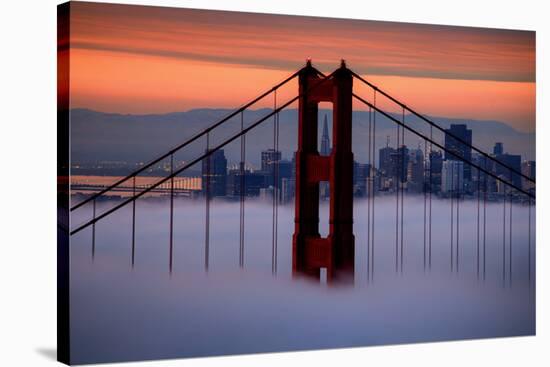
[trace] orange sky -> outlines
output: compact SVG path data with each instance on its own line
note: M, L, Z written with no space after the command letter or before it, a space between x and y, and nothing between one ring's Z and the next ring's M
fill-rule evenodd
M419 111L428 115L501 120L522 131L535 131L535 33L531 32L397 23L239 13L73 2L71 6L71 107L83 107L109 112L132 113L151 113L181 111L206 107L236 107L257 95L302 66L308 56L319 69L328 73L337 67L341 58L345 58L349 67ZM281 93L281 101L296 94L296 85L292 84ZM365 88L357 88L356 92L367 93Z

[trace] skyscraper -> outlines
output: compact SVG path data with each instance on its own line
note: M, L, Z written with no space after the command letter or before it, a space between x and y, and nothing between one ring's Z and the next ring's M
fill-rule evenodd
M445 159L448 160L461 161L455 154L464 159L469 162L471 162L472 155L471 151L472 137L472 130L468 129L466 124L451 124L450 129L445 129L445 148L454 153L453 155L447 151L445 153ZM471 167L468 163L463 165L464 172L463 174L464 180L471 181ZM452 136L455 136L463 141L467 143L466 145Z
M442 172L441 191L445 193L452 194L460 193L463 191L464 183L464 162L455 160L447 160L443 162L442 168Z
M261 152L261 170L265 172L269 172L273 167L274 163L280 161L281 157L281 153L280 151L276 151L273 149L268 149Z
M379 152L379 169L382 175L383 175L387 177L391 175L392 173L392 161L391 156L394 152L395 154L395 149L391 147L387 146L385 147L380 149Z
M499 155L503 154L503 143L501 142L496 142L494 146L493 151L494 155Z
M209 192L210 196L226 196L227 161L223 149L216 150L208 157L202 160L202 191L206 193L206 184L209 183Z
M536 162L534 161L524 161L522 164L522 173L528 177L535 179L536 171ZM525 179L523 179L523 188L527 190L533 190L535 186L532 182Z
M331 150L329 134L328 129L327 115L325 114L324 118L323 131L321 139L321 147L320 152L319 152L321 156L328 156L331 154Z
M407 182L407 170L409 159L409 149L404 145L393 151L390 156L390 162L391 166L389 174L393 177L399 178L401 182Z
M353 185L354 195L363 196L366 192L366 186L368 173L370 172L370 164L365 164L359 163L354 161L353 180Z
M503 143L497 143L494 150L496 153L497 149L496 148L498 144L500 144L500 150L501 154L494 154L495 159L505 165L500 164L496 163L494 165L495 169L495 173L500 176L509 181L510 179L514 185L521 188L522 180L520 174L513 173L510 169L505 167L504 165L509 167L518 172L521 172L521 155L515 155L507 153L503 153Z
M268 149L261 152L261 170L266 177L266 186L274 186L274 182L275 170L276 165L281 159L281 152L273 149Z
M230 170L227 179L227 195L231 197L238 197L241 193L241 184L244 184L244 187L242 187L244 196L258 196L261 188L265 188L265 175L261 172L252 172L251 170L247 169L244 170L244 178L241 182L242 176L239 168Z
M417 149L411 151L409 160L407 168L407 192L422 192L424 187L424 155L421 149Z
M429 154L428 173L431 179L431 185L429 190L436 193L441 190L442 169L443 161L443 156L441 151L431 151Z
M282 178L281 187L281 201L284 203L291 201L294 197L295 193L295 179L293 178Z

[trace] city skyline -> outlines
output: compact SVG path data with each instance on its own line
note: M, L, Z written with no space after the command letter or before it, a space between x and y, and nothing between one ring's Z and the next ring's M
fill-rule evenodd
M470 195L480 191L496 194L504 194L508 192L498 181L484 174L474 177L478 171L451 154L439 149L425 151L419 147L415 148L403 144L397 149L388 145L378 150L378 160L374 159L372 169L370 163L354 161L353 178L353 196L358 197L368 196L369 179L373 182L373 195L394 192L403 185L405 194L418 194L428 192L444 197L451 195ZM176 188L178 194L185 193L188 198L198 198L190 193L199 191L212 197L222 197L237 198L242 194L249 197L271 197L275 192L281 202L286 203L294 198L295 182L295 158L283 159L282 151L277 151L272 148L267 148L261 152L261 164L257 166L244 162L242 172L239 161L232 162L227 159L223 149L215 151L207 158L202 161L200 176L190 175L183 178L195 180L194 186L182 186L180 182ZM511 174L508 168L491 162L489 166L480 154L473 153L453 138L446 138L446 148L476 164L487 167L498 176L506 179L510 177L513 184L528 191L534 188L532 184L516 174ZM536 173L536 163L532 160L522 160L521 155L508 154L502 142L495 142L492 155L496 160L529 177L534 178ZM319 155L329 156L331 147L326 115L325 115L320 143ZM127 162L107 162L107 166L88 170L103 173L114 167L127 168ZM466 140L473 138L471 132L463 125L451 125L449 132L462 133ZM158 179L160 174L171 171L169 166L164 164L152 169L149 175ZM328 199L328 184L324 182L320 184L320 199ZM96 188L97 184L87 185L81 182L88 176L83 175L75 186L76 190L84 188ZM99 176L104 186L108 184L104 176ZM483 187L477 186L478 180ZM165 185L162 190L170 189ZM401 183L398 187L397 178ZM183 160L180 165L186 164Z

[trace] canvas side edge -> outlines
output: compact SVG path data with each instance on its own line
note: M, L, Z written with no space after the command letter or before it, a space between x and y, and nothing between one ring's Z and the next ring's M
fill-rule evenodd
M70 102L69 98L70 92L70 58L69 51L70 29L70 2L57 5L57 361L67 364L71 362L70 343L70 238L69 231L70 225L69 216L70 194L69 180L70 154Z

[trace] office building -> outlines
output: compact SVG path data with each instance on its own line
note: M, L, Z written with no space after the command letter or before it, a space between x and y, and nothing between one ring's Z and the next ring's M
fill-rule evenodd
M281 184L281 200L284 204L293 200L295 195L295 179L293 178L283 178Z
M428 156L429 156L428 160L426 163L427 167L426 168L426 181L428 184L428 190L434 193L441 192L441 176L443 161L443 155L441 151L431 151Z
M370 164L362 164L354 161L353 180L353 187L354 195L359 196L364 196L366 193L366 189L367 179L370 168Z
M269 149L261 152L261 170L265 176L265 187L274 186L274 181L276 165L281 159L281 152L273 149Z
M472 154L471 148L472 140L472 130L468 129L466 124L451 124L450 128L445 130L445 148L453 153L445 152L445 160L462 161L457 156L461 157L468 162L471 162ZM463 168L464 172L463 173L464 180L471 181L471 167L469 164L465 164ZM454 136L468 144L465 144L453 137Z
M494 156L496 160L502 164L497 163L493 162L494 171L496 175L509 182L511 181L516 187L521 187L522 183L521 175L512 172L515 171L520 173L522 169L521 162L521 155L516 155L507 153L503 153L503 146L500 142L500 150L501 154L495 154ZM495 144L495 151L497 150Z
M418 149L411 151L409 160L407 168L407 191L415 193L423 192L424 184L424 155L421 149Z
M261 188L265 188L265 176L262 172L256 171L252 171L248 169L244 170L244 180L241 181L241 170L237 168L238 169L231 169L227 176L227 195L233 197L240 196L241 192L241 185L243 185L243 191L245 196L258 196Z
M533 179L535 179L536 175L536 162L534 161L524 161L522 164L522 174ZM535 188L535 184L527 179L523 179L523 183L522 185L523 189L528 190L532 190Z
M380 149L379 152L379 169L380 173L384 176L389 177L391 176L393 172L392 167L392 160L391 156L395 153L395 149L391 147L387 146L385 147Z
M407 182L407 170L409 159L409 151L407 147L403 145L396 150L390 154L390 167L388 167L390 176L395 178L399 178L401 182Z
M202 182L201 184L203 193L206 193L206 187L209 183L209 194L211 197L222 196L226 195L227 164L227 162L223 148L216 151L213 151L211 155L202 160Z
M503 143L501 142L496 142L493 149L493 154L495 155L499 155L503 154Z
M464 164L462 161L452 160L445 160L442 165L441 180L441 192L448 194L459 194L463 192L464 182Z

